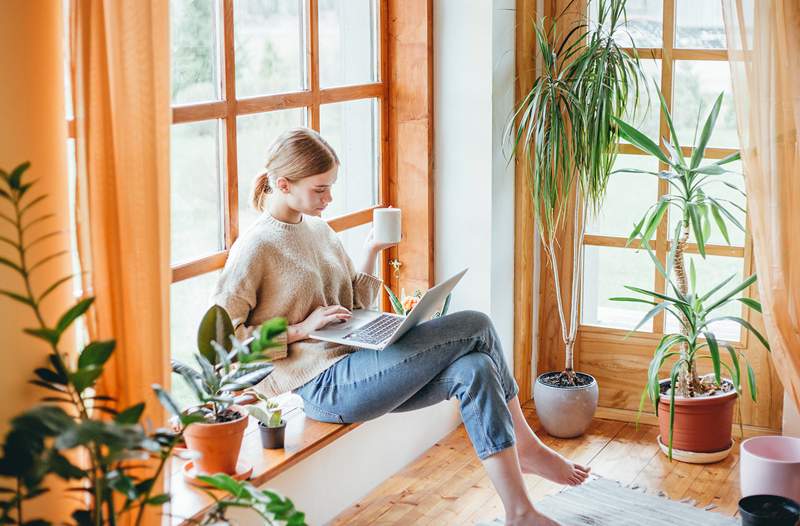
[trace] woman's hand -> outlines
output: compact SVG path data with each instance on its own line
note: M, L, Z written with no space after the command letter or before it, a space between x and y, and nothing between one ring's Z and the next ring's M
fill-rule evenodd
M336 322L345 322L349 320L352 315L350 311L341 305L333 305L331 306L321 306L316 308L303 322L289 327L288 343L291 343L308 338L311 332L321 329L330 324Z
M383 243L377 242L374 238L374 228L371 228L369 232L365 241L364 248L366 252L370 253L374 256L379 252L385 249L390 248L399 244L400 243L395 242L389 243Z
M362 257L359 265L356 269L365 274L374 274L375 264L377 255L383 250L397 245L400 243L380 243L375 241L374 236L374 229L370 229L364 244Z

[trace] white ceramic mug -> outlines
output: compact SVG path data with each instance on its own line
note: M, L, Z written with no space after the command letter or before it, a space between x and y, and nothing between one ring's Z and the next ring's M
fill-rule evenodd
M399 243L401 239L401 210L397 208L388 207L390 208L381 208L373 210L373 236L375 241L379 243Z

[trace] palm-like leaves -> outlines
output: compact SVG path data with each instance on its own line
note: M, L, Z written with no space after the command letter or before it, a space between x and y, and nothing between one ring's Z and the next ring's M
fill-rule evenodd
M588 213L598 211L603 201L611 169L617 154L619 130L612 120L626 113L626 108L636 108L643 76L637 56L622 49L615 34L624 27L626 0L599 0L597 20L590 24L576 26L561 37L556 23L543 19L533 26L541 71L509 122L506 136L526 172L537 230L554 272L555 291L566 354L565 372L572 381L572 350L577 332L577 308L583 253L583 226ZM555 248L566 221L569 207L575 208L572 287L573 291L568 321L564 311Z
M623 168L619 172L649 174L668 181L671 191L650 208L636 225L630 235L628 243L638 238L642 244L649 242L665 217L669 207L673 207L679 213L682 225L693 232L701 255L705 257L705 248L713 221L726 241L730 242L727 222L743 231L744 227L736 215L740 211L743 215L746 211L730 200L712 197L708 191L712 185L724 185L742 191L724 179L724 175L730 173L724 166L739 159L738 152L703 166L699 164L704 157L707 145L716 124L724 94L718 96L702 128L701 134L690 159L685 158L664 98L656 84L661 104L661 108L668 125L670 138L661 140L664 147L669 153L668 157L655 142L633 126L616 117L612 118L619 129L620 136L644 152L653 156L669 166L670 170L658 172Z

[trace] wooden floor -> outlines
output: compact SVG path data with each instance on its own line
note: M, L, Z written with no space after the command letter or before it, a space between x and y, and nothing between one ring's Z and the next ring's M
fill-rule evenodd
M503 508L471 445L462 425L398 474L387 480L361 501L343 512L333 523L341 525L386 525L395 524L470 525L478 521L503 517ZM574 461L590 465L594 473L629 484L637 484L654 493L662 491L674 500L694 499L699 507L714 505L713 511L731 515L735 515L739 493L738 459L739 451L737 441L731 455L720 463L709 465L693 465L669 461L659 450L655 440L658 433L655 427L621 422L596 419L586 434L578 439L555 439L543 432L530 406L523 409L531 426L548 445ZM533 500L558 491L562 487L537 477L525 475L526 482Z

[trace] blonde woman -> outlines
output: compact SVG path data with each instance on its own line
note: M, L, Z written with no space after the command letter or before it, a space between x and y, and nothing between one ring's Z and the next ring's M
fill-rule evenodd
M333 198L331 190L337 179L339 161L332 147L314 130L299 128L287 131L275 141L268 154L264 172L255 179L251 204L263 214L234 244L212 299L229 312L240 336L270 317L285 316L289 323L283 359L275 360L273 373L257 387L269 397L292 390L304 399L306 415L316 420L340 423L367 421L387 413L415 410L457 396L462 418L471 441L502 500L506 514L506 524L557 524L536 511L526 492L522 473L536 474L561 484L579 485L587 478L589 469L569 461L541 443L525 420L517 397L518 387L506 364L495 329L487 315L472 311L457 312L422 324L382 351L364 350L309 339L308 334L331 323L350 318L352 309L368 307L374 302L383 284L371 274L377 253L391 245L379 245L369 235L360 264L355 267L333 230L319 216Z

